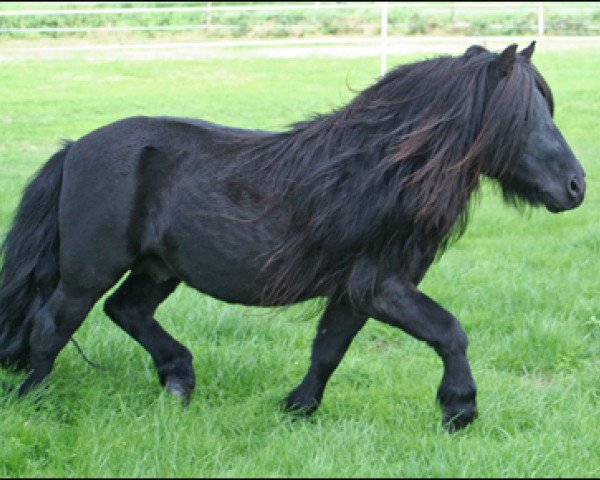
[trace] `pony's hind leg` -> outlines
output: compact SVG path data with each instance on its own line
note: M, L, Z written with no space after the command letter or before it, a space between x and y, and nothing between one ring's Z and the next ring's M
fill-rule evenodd
M20 387L19 392L20 397L27 394L30 390L42 382L51 371L56 357L83 321L94 304L102 295L103 291L89 291L75 290L66 286L63 282L59 282L57 287L45 305L38 310L34 316L32 330L30 336L30 373Z
M284 408L288 411L308 415L312 414L318 407L321 401L325 387L330 377L341 361L356 334L361 330L367 320L366 315L361 315L354 312L350 305L332 302L327 307L319 323L316 336L313 342L310 367L301 384L289 394L285 400Z
M160 326L153 316L158 307L175 289L180 282L178 279L171 279L158 283L148 275L131 273L113 295L105 301L104 309L107 315L128 334L142 345L150 354L157 369L160 381L170 392L181 398L184 404L188 404L195 385L195 375L192 365L192 356L188 349L181 344Z

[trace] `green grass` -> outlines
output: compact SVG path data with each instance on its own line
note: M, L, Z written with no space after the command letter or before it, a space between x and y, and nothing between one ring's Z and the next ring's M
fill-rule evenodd
M460 318L470 338L469 356L479 389L480 418L464 431L450 436L440 428L441 414L433 399L442 373L442 363L431 349L399 331L371 320L357 338L331 381L321 408L312 419L296 421L278 410L278 402L302 377L308 365L310 344L317 321L310 302L287 310L259 310L224 304L182 286L160 307L157 316L166 328L193 351L198 387L188 410L160 389L149 355L108 320L98 304L76 335L89 357L114 369L109 373L89 368L70 345L61 352L46 387L19 401L12 395L0 396L0 476L453 476L596 477L600 475L600 215L600 143L597 136L600 111L600 58L597 51L537 52L534 60L556 93L556 121L587 171L588 193L582 208L555 216L541 210L521 214L502 204L499 194L487 186L482 192L466 235L429 271L421 288ZM233 60L79 62L25 61L2 64L0 83L0 230L5 231L27 180L57 148L61 138L76 138L110 121L135 114L191 116L240 127L279 129L316 111L328 111L352 98L345 81L357 89L368 85L378 74L378 59L261 59L248 56ZM21 377L1 371L0 385L16 386ZM394 58L395 64L424 56Z

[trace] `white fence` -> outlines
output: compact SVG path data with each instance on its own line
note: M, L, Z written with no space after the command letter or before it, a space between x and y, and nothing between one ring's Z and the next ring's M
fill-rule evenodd
M54 2L54 8L0 10L0 22L7 17L56 16L66 17L98 14L120 16L126 14L147 14L185 12L199 14L198 24L177 25L74 27L48 27L0 28L0 39L5 34L55 33L129 31L174 31L195 30L216 31L236 28L235 26L213 24L210 19L212 14L219 12L267 12L312 11L369 9L379 13L380 19L379 38L351 38L352 43L373 44L378 49L381 60L381 73L385 72L387 65L388 28L389 24L388 14L391 9L412 9L421 14L434 13L451 10L453 19L467 12L499 12L504 13L535 14L538 23L528 26L539 38L545 34L545 12L548 7L544 2L480 2L476 3L464 2L451 2L444 5L431 3L388 2L339 3L317 2L306 4L213 5L207 1L205 6L192 5L159 7L140 7L112 8L107 5L100 8L88 8L86 2ZM348 37L329 37L325 38L308 38L283 40L232 40L190 43L189 45L221 47L263 45L280 45L337 43L341 44L348 43ZM592 3L587 6L568 7L552 5L553 11L597 12L600 7ZM111 48L107 45L87 45L72 47L79 49ZM148 48L142 45L126 45L119 44L111 47L113 48ZM284 27L291 30L301 26L289 25ZM44 7L52 4L45 3Z

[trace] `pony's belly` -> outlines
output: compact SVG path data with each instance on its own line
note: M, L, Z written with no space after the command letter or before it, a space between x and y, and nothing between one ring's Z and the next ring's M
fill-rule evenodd
M201 292L209 295L217 299L230 303L249 305L260 305L263 292L264 285L246 271L238 268L226 268L224 264L219 265L214 262L209 263L204 262L196 268L181 268L178 273L181 279L189 286Z
M259 250L257 239L243 233L242 229L236 228L235 232L231 232L222 224L215 230L204 224L204 228L195 230L192 235L189 230L183 231L170 230L168 237L167 246L161 257L172 271L189 286L223 301L248 305L260 305L265 285L265 275L260 270L266 258Z
M158 245L154 248L180 279L195 289L227 302L254 305L260 304L270 272L263 269L284 231L286 222L282 212L277 209L264 214L264 206L244 197L234 204L212 172L197 170L186 176L173 190L173 194L164 202L171 207L161 211L160 216L154 219L154 224L159 225Z

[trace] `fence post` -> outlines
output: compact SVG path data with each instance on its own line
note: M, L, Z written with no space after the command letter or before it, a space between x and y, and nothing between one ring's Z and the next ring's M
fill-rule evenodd
M385 1L380 3L381 13L381 60L380 64L381 76L383 76L387 70L387 42L388 20L388 2Z
M545 25L544 24L544 2L537 2L538 10L538 25L537 23L538 36L540 37L544 36Z
M211 3L213 2L207 2L206 19L206 26L209 27L211 26Z

